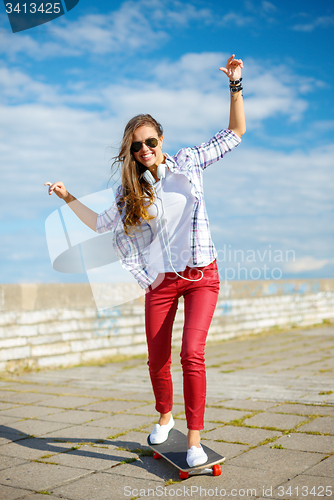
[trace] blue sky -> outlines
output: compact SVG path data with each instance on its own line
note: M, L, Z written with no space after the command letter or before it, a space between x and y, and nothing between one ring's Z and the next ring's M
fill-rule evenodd
M195 145L207 140L217 131L228 126L229 96L227 77L218 69L233 52L244 61L244 93L247 123L247 132L238 148L205 172L205 191L213 238L221 259L220 266L222 280L230 267L228 278L238 278L238 264L245 269L239 278L250 277L251 268L260 268L262 279L264 262L268 267L267 277L277 267L283 279L334 277L333 230L334 99L333 94L334 8L329 1L239 1L234 8L233 2L202 0L180 2L170 0L98 1L81 0L69 14L41 26L13 35L2 3L0 7L0 100L1 229L0 264L2 283L38 282L86 282L86 274L67 274L56 272L51 266L44 224L50 214L64 204L55 196L49 197L43 182L61 180L76 198L102 192L87 199L93 209L101 211L109 205L112 195L105 191L110 174L110 158L116 153L125 123L137 113L150 113L164 125L164 150L171 155L182 147ZM85 233L88 239L95 233Z

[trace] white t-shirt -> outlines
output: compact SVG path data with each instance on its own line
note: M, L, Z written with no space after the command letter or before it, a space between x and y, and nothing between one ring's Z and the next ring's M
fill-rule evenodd
M148 213L155 217L149 221L154 234L154 239L147 250L145 256L147 263L159 273L176 271L179 272L183 271L187 265L192 266L192 262L190 244L190 231L195 198L191 191L191 186L188 179L185 175L175 174L166 167L166 176L154 184L154 188L156 192L156 198L154 203L148 209Z

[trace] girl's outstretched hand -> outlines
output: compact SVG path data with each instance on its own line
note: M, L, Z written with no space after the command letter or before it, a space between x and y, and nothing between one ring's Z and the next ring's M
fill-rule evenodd
M233 81L241 78L241 70L243 67L243 61L240 59L235 59L235 55L233 54L228 60L226 66L227 67L220 67L219 70L223 71L228 77L231 81Z
M47 182L43 184L46 186L47 184L49 187L49 195L51 195L53 191L54 191L57 196L62 199L65 199L68 195L69 194L64 185L62 182L57 182L52 184L51 182Z

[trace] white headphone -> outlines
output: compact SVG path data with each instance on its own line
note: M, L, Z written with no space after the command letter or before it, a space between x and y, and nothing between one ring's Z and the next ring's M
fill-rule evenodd
M172 268L177 275L184 280L194 282L199 281L203 278L204 274L202 270L199 270L201 274L201 277L197 279L190 279L183 276L178 273L174 268L171 257L171 253L169 245L169 239L168 242L168 246L166 245L162 227L161 218L160 219L161 233L168 259ZM144 173L143 177L149 184L153 185L157 182L152 174L148 168ZM157 169L157 176L159 180L165 178L166 174L166 168L165 164L160 164ZM161 200L163 209L164 211L164 206L162 192L161 188ZM156 194L157 197L157 191Z
M148 168L143 174L143 179L144 177L145 181L152 185L153 185L157 182L156 181L153 175ZM160 180L161 179L165 178L166 172L166 165L162 163L158 165L157 170L157 176Z

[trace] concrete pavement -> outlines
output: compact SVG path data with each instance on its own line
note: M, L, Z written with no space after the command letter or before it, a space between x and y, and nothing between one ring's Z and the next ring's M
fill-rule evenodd
M52 500L102 500L130 498L238 498L249 497L283 499L315 499L334 495L334 385L333 380L334 326L255 335L207 345L206 354L208 393L203 442L227 457L220 477L202 475L181 481L175 468L163 460L154 460L146 444L146 437L157 420L145 357L141 357L104 364L2 376L0 380L0 499L13 500L20 499L45 500L45 495ZM178 430L186 431L182 392L182 375L177 350L173 354L173 376L175 393L174 416Z

